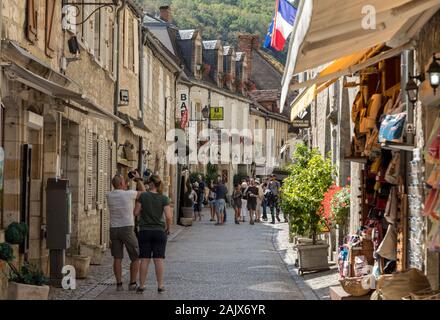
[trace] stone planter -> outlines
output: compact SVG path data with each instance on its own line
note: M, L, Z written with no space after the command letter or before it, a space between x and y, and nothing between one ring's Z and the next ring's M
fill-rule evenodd
M329 246L325 244L318 244L316 245L299 245L295 246L296 251L297 251L299 272L301 276L304 272L313 271L322 271L329 270L328 255L328 250Z
M66 265L70 265L74 267L75 268L76 276L77 279L83 279L87 278L89 270L91 259L90 257L86 256L74 255L76 256L67 256L66 259Z
M182 218L181 217L180 222L183 226L192 226L193 220L193 218Z
M81 244L80 247L80 255L83 256L87 256L91 258L90 263L90 265L101 265L104 257L104 251L102 247L97 245L89 245Z
M8 300L48 300L49 293L50 287L45 285L43 286L39 286L23 284L18 283L14 282L10 282L8 288Z
M0 260L0 300L5 300L7 297L8 283L8 279L6 275L8 274L9 270L8 266L7 266L6 262Z
M182 207L182 210L183 218L193 218L194 214L194 209L191 207Z

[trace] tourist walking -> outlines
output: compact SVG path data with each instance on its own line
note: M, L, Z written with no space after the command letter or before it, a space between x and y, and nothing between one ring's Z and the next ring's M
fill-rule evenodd
M224 212L226 204L226 198L228 191L221 178L219 178L219 183L215 186L214 191L216 195L216 204L215 202L216 208L217 221L216 225L223 225L224 223Z
M270 191L267 186L267 183L263 183L263 187L262 185L263 191L262 208L262 217L263 221L267 221L268 219L267 217L268 195Z
M254 179L250 179L250 185L247 190L247 207L249 211L250 223L252 225L254 225L254 217L256 214L256 210L258 194L258 189L256 186L255 181Z
M164 263L167 240L173 220L173 214L170 205L170 201L168 197L163 194L163 183L158 175L153 175L148 179L149 191L141 194L135 208L135 214L140 216L139 249L140 253L139 256L141 260L140 267L140 277L139 286L136 292L143 293L145 289L145 282L147 277L149 264L152 258L154 262L157 282L158 293L162 293L165 291L163 279L164 271Z
M192 191L191 192L190 197L193 202L194 213L194 217L193 220L196 221L198 216L199 221L201 221L201 214L202 204L200 199L201 199L199 188L199 184L196 182L195 182L192 187Z
M242 208L241 212L242 222L245 222L248 214L247 203L247 194L248 186L247 182L243 181L241 186L242 198Z
M256 222L261 222L261 212L262 202L264 198L264 192L259 180L260 179L255 179L255 183L258 190L258 194L256 208Z
M210 207L211 217L210 221L213 222L217 220L215 220L216 214L216 195L214 191L215 187L215 186L211 180L211 183L209 187L208 202Z
M279 216L280 212L279 195L281 185L280 184L276 179L275 175L271 175L271 179L268 185L268 189L270 190L269 197L268 205L269 205L272 217L272 222L270 223L274 224L275 222L275 211L276 213L276 218L278 222L280 222L280 218ZM284 217L285 222L289 222L285 214Z
M235 188L231 197L232 197L232 205L234 209L235 213L235 224L239 224L241 222L239 222L241 214L242 204L242 195L241 188L240 184L236 184Z
M122 175L118 174L112 179L112 184L115 189L111 192L107 193L107 203L110 215L110 229L111 253L114 259L113 269L116 280L116 285L117 291L123 291L122 274L122 262L124 254L124 245L131 260L130 269L130 279L129 290L136 290L136 282L139 266L139 249L138 240L135 231L135 222L133 213L136 201L145 189L138 173L135 177L139 191L127 190L127 184L125 179Z

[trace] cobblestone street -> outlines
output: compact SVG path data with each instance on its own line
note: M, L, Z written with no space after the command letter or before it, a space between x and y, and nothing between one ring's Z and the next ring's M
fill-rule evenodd
M212 299L216 300L257 299L265 300L328 299L328 286L337 284L337 275L334 268L329 272L310 274L300 278L293 265L295 259L293 251L287 241L287 224L272 225L267 223L256 224L252 226L248 223L237 225L233 223L233 214L231 209L228 213L228 220L226 226L216 226L210 221L206 210L203 220L188 228L176 227L168 242L165 278L166 293L161 295L157 294L153 263L151 264L145 293L141 295L128 291L116 292L111 267L111 257L107 256L103 266L92 266L91 276L86 280L78 280L76 291L64 291L60 289L52 289L51 299L149 300L160 299L182 300L189 299L199 300ZM128 282L128 258L124 262L124 281L126 287Z

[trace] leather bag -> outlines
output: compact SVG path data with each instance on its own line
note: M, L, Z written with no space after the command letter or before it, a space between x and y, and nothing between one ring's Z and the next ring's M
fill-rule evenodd
M379 277L376 283L376 294L372 295L371 299L384 300L400 300L405 297L412 293L431 288L427 277L418 269L413 268L404 272L387 275L383 275Z

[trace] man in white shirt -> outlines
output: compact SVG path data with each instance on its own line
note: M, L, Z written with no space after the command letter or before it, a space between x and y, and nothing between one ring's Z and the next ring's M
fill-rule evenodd
M135 178L138 182L138 191L127 190L127 185L123 176L118 174L112 179L113 191L107 194L107 202L110 214L110 229L111 251L114 261L114 270L117 286L117 291L123 291L122 280L122 265L124 245L128 253L131 261L130 270L130 279L129 290L136 290L136 280L139 268L139 249L138 240L135 233L134 226L134 210L135 202L145 188L140 180L138 174Z

